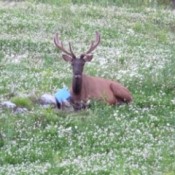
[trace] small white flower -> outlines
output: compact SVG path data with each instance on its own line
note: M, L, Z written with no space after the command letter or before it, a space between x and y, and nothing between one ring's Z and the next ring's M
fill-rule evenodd
M170 101L175 105L175 97L173 100Z

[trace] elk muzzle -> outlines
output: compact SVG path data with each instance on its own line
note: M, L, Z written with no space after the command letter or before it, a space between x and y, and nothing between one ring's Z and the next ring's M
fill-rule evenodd
M82 74L85 62L83 59L76 59L78 58L72 60L73 77L76 79L78 79L82 77Z

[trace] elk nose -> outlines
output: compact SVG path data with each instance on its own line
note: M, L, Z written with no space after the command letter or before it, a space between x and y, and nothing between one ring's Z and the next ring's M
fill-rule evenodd
M74 78L81 78L81 75L74 75Z

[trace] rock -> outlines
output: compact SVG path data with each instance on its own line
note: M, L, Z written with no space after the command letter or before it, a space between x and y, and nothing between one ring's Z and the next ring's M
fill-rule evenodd
M13 112L16 114L18 114L23 113L28 111L27 108L25 108L17 107L15 111Z
M8 109L12 109L16 108L16 104L15 104L10 101L4 101L6 102L2 102L1 105L3 107Z
M63 101L60 107L61 110L68 112L73 112L74 110L72 105L69 100L65 100L64 103Z
M1 103L0 106L2 106L2 108L11 109L15 114L19 113L23 113L28 111L27 108L21 107L17 107L15 103L13 103L10 101L5 101Z
M39 101L41 105L56 105L56 102L55 97L49 94L44 94L40 97Z
M74 103L72 103L73 109L74 107L74 111L78 111L83 110L90 108L90 100L86 101L88 102L81 101Z

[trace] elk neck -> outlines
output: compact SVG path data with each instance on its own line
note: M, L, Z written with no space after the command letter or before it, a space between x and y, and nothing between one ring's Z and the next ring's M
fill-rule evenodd
M81 94L82 86L83 79L83 75L79 75L77 76L73 76L72 85L72 89L74 94L76 95L80 95Z

